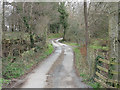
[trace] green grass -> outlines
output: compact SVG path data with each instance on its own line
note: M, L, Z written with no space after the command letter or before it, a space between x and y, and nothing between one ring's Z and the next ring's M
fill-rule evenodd
M94 90L98 90L98 88L102 88L102 86L98 83L93 81L92 83L92 81L90 82L89 80L88 84L92 87L96 89Z
M48 46L44 51L40 57L39 55L39 59L41 59L41 60L45 58L52 53L54 49L52 44L48 44Z
M89 77L89 75L87 74L89 74L88 70L88 66L86 66L84 59L81 54L80 52L80 48L79 47L75 47L73 50L75 54L75 64L79 72L80 72L79 75L85 78L86 80L88 76Z
M96 49L109 50L109 47L104 47L97 45L90 45L90 48Z
M2 89L2 84L9 84L10 80L5 80L7 79L0 78L0 90Z
M10 80L14 78L18 78L26 73L32 66L37 64L41 61L45 59L46 57L52 53L54 49L52 45L53 44L48 44L47 47L42 50L41 49L37 52L27 51L28 52L24 54L23 57L16 57L16 61L14 63L10 63L10 60L14 57L8 57L3 59L3 71L2 73L4 77L4 79L9 80Z
M48 36L49 39L61 38L62 36L62 34L61 33L57 33L53 34L55 33L50 33Z
M102 44L106 41L108 41L108 39L102 39L98 38L100 39L93 39L91 40L91 44L89 46L90 48L95 49L108 50L109 50L109 48L107 44L106 42L106 44L107 46L101 46L101 44Z
M48 48L45 52L45 55L50 55L53 51L54 49L52 44L48 44Z

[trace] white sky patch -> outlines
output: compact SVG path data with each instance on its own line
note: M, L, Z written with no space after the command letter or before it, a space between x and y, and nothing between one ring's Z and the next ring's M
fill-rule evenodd
M12 0L6 0L11 3L12 2L14 1Z

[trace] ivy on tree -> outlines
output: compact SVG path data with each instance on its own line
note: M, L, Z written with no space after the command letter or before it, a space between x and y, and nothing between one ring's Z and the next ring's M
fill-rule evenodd
M60 23L64 29L63 40L64 41L65 41L66 29L67 31L68 23L68 14L65 9L65 3L63 2L61 2L58 8L58 11L60 14L59 18L60 16Z

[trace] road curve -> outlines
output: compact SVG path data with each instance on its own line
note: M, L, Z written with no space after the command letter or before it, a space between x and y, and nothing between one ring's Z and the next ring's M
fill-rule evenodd
M24 83L17 87L18 88L89 88L91 87L83 83L81 78L76 75L73 64L73 52L71 47L67 45L63 44L59 42L57 42L63 38L59 39L58 39L54 41L52 41L52 43L55 49L55 52L51 55L45 60L35 69L27 76L26 75L26 79Z

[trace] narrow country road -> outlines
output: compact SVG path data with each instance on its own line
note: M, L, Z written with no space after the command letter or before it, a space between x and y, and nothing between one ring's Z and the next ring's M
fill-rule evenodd
M19 88L89 88L91 87L83 83L81 78L76 75L73 64L74 64L73 57L73 52L71 47L70 46L57 42L61 39L57 39L57 40L52 41L52 43L55 49L55 52L51 55L44 61L35 69L27 76L25 77L27 78L24 83L16 87Z

